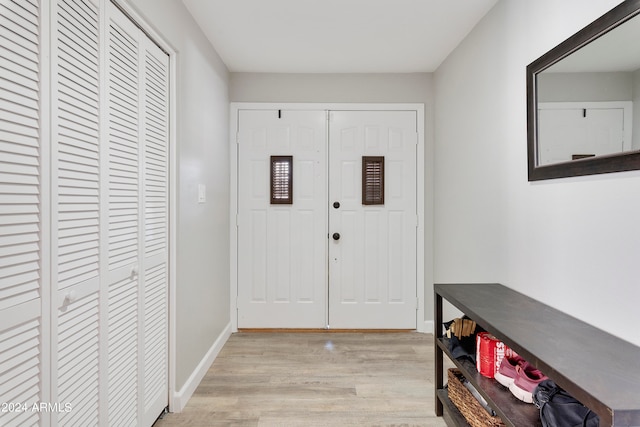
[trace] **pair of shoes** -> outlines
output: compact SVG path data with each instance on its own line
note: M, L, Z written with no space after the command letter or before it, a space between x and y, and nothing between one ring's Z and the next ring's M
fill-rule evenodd
M528 365L528 363L522 358L514 353L511 357L505 356L500 363L498 371L494 373L494 378L502 385L508 389L514 381L517 376L516 366Z
M501 362L500 366L494 377L499 383L508 388L515 397L524 402L529 403L533 403L532 394L539 383L548 378L544 374L519 356L515 355L508 357L504 357Z
M514 396L520 400L527 403L533 403L532 394L539 383L548 378L540 371L531 365L527 364L525 365L519 365L515 367L517 375L513 383L509 387L509 389Z

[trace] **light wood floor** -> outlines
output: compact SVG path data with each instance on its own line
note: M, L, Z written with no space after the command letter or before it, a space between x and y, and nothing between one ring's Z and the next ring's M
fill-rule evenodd
M183 411L178 414L167 414L155 423L156 427L188 426L192 427L209 426L446 426L441 418L436 418L434 412L434 353L432 336L413 332L394 333L260 332L241 332L231 336Z

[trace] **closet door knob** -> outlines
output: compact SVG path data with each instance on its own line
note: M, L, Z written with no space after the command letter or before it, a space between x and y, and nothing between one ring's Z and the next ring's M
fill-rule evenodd
M133 266L131 270L131 276L130 276L132 279L139 275L139 267L137 266Z
M340 239L340 234L338 233L333 233L332 238L337 241L338 240Z
M64 302L65 304L69 304L74 302L77 298L77 293L75 290L71 290L65 295Z

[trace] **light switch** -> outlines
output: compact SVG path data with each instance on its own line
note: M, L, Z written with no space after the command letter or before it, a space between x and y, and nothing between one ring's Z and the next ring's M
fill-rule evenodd
M205 203L206 201L206 186L203 184L198 184L198 203Z

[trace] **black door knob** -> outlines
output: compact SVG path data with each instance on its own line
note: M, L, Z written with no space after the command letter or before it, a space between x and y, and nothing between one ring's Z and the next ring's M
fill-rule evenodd
M340 203L336 201L336 202L333 203L333 207L336 209L338 209L340 207Z
M338 233L333 233L333 235L332 236L335 241L336 239L336 241L340 239L340 234Z

